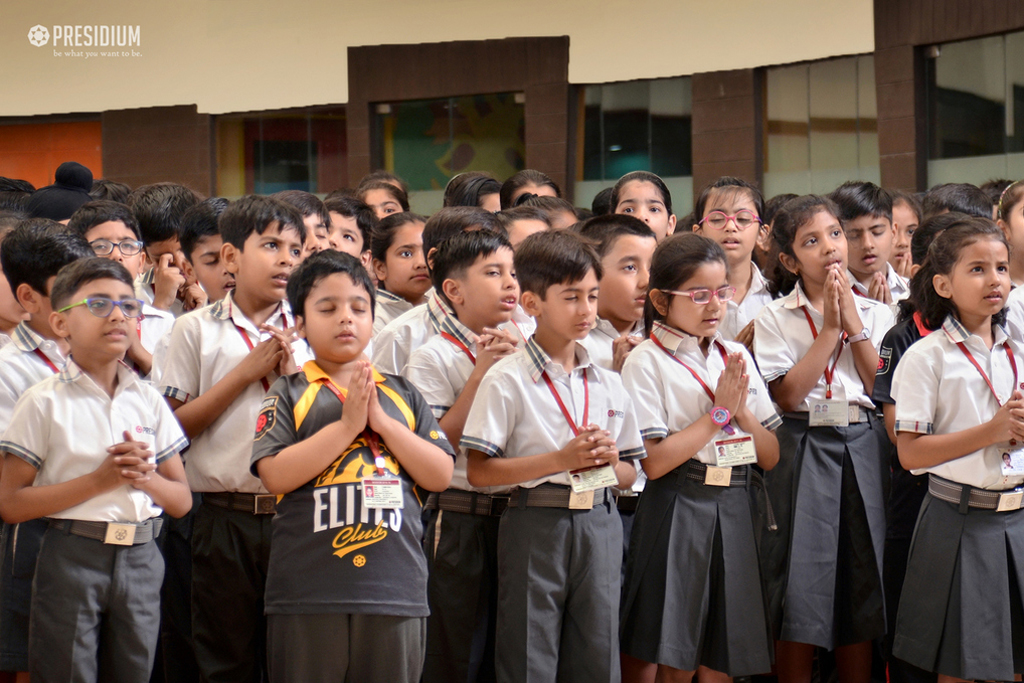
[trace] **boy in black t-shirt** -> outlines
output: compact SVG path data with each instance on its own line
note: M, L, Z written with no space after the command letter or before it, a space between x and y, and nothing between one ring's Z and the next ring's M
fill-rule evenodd
M274 521L265 601L268 618L269 675L272 682L311 680L419 681L423 663L427 614L426 563L422 547L421 509L428 490L445 491L453 474L454 454L425 400L406 379L376 373L363 354L372 333L374 290L358 258L326 250L309 257L289 280L287 292L296 317L297 332L308 341L315 356L299 373L277 380L264 400L256 424L251 470L279 500Z

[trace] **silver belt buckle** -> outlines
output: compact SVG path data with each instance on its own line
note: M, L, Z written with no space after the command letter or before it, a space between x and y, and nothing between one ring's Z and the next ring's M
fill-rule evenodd
M1019 510L1022 506L1022 500L1024 500L1024 489L1019 488L1009 492L1000 492L996 510L999 511L1014 511Z
M848 407L848 420L850 424L858 423L861 422L861 406L858 404L850 404Z

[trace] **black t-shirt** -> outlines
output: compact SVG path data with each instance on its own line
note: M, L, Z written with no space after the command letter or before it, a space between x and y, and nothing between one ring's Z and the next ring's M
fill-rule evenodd
M426 496L380 440L379 448L386 461L386 474L400 477L404 501L402 509L364 508L361 479L375 474L375 459L364 431L323 473L298 489L280 497L272 526L272 539L265 599L267 614L361 613L423 618L429 614L426 595L427 568L423 551L421 511ZM252 460L254 475L257 461L308 438L340 418L344 404L322 381L327 378L314 362L308 362L300 373L277 379L264 400L258 417ZM455 456L423 397L406 379L374 372L378 398L385 411L427 441Z
M908 539L912 537L921 505L927 492L927 479L925 475L915 476L903 468L899 462L896 447L892 446L890 450L891 472L891 487L888 505L887 537L891 539ZM879 362L871 399L878 405L895 403L891 393L893 376L898 362L911 345L925 336L928 331L913 317L902 321L890 329L883 338L879 353Z

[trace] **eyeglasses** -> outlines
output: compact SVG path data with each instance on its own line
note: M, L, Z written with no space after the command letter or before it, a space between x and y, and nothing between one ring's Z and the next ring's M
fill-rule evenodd
M104 239L98 239L89 243L93 249L95 254L99 256L106 256L111 254L116 246L124 256L133 256L138 254L142 251L143 245L142 241L127 239L117 243Z
M721 230L725 228L730 220L734 223L738 230L742 231L754 225L760 225L761 222L758 216L749 210L740 210L734 215L729 215L721 211L713 211L703 218L698 224L706 223L712 228L716 230Z
M689 291L677 291L665 290L665 294L684 296L688 296L695 304L702 305L708 304L711 300L712 296L716 296L722 302L726 302L731 301L737 289L732 286L724 286L716 290L702 288Z
M112 312L114 307L117 306L127 318L137 318L142 315L143 301L136 299L128 299L116 301L103 297L90 297L76 303L71 304L56 312L63 312L75 307L84 305L90 313L97 317L104 318L108 317Z

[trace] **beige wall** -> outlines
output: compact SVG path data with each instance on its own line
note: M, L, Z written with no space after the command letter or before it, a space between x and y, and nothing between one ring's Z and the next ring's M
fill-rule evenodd
M586 0L491 2L461 0L138 0L134 2L47 0L0 0L0 63L6 64L8 87L0 101L0 116L98 111L159 105L196 104L200 113L219 113L347 102L347 46L513 37L570 35L570 82L587 83L669 76L785 63L874 50L872 0L633 0L615 3ZM28 40L28 30L38 23L52 30L53 25L140 25L141 46L116 48L129 56L103 57L65 56L63 52L110 52L110 48L52 46L34 47Z

